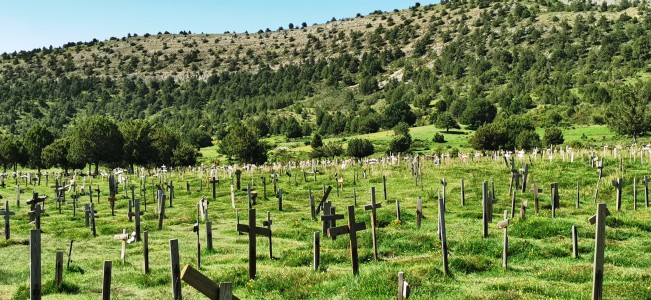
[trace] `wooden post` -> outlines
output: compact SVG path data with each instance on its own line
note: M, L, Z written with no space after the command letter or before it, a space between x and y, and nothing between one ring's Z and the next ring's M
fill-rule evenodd
M446 234L445 217L445 205L443 197L439 197L438 205L439 211L439 229L441 240L442 249L443 271L444 275L449 275L448 258L448 251Z
M371 187L371 204L365 206L365 211L367 211L371 210L371 229L373 249L374 259L378 260L377 244L376 227L376 209L381 207L381 203L376 203L375 196L375 187Z
M624 185L624 182L622 178L617 178L617 180L612 180L612 184L616 189L616 207L617 211L621 211L622 203L622 189Z
M41 231L38 229L31 229L30 232L30 299L41 299L42 294L41 281Z
M516 193L518 189L516 188L513 192L511 198L511 218L514 218L515 216L515 209L516 197Z
M136 237L135 235L136 241L140 241L141 239L141 229L140 210L140 204L139 199L135 199L134 201L135 211L135 229Z
M541 191L543 190L538 187L537 183L534 183L533 188L531 191L534 195L534 211L537 216L539 212L539 193L543 192Z
M56 252L55 267L55 286L58 290L59 289L63 281L63 250L57 250Z
M465 206L465 187L464 178L461 178L461 206Z
M579 258L578 245L578 240L577 229L575 225L573 225L571 230L572 238L572 246L573 258Z
M144 234L143 245L143 257L144 265L143 263L144 273L148 275L150 271L149 266L149 249L148 245L149 235L147 230L145 230L143 234Z
M320 260L320 235L319 231L315 231L313 235L313 247L314 251L313 262L313 270L319 270Z
M206 239L207 249L210 251L214 250L213 249L213 240L212 227L212 223L211 221L207 221L205 222L206 230Z
M90 203L90 218L91 232L94 238L95 237L97 236L96 228L95 217L94 203Z
M416 220L416 224L419 229L420 229L423 216L422 209L422 198L423 197L419 196L417 202Z
M401 216L400 205L400 201L398 200L397 199L395 203L396 207L396 219L399 221L401 221Z
M283 190L281 189L279 189L278 196L278 209L279 211L283 211L282 206L283 194Z
M488 207L489 203L488 194L487 196L488 190L488 182L484 180L482 187L482 198L483 210L482 215L483 233L482 237L487 239L488 235L488 217L489 209Z
M507 269L508 265L508 227L509 223L508 216L508 212L506 209L504 212L504 217L503 221L499 222L496 226L500 229L504 229L503 246L502 264L504 269Z
M238 299L238 298L232 295L232 284L229 282L221 282L219 286L219 297L216 299L223 300L231 300Z
M647 175L646 177L645 175L643 180L645 187L644 186L645 195L645 207L648 208L649 206L649 201L648 184L649 179L648 181Z
M408 298L410 293L410 289L408 283L404 279L404 272L399 272L398 275L398 295L396 299L399 300L403 300Z
M577 208L578 210L581 205L581 190L579 188L579 183L577 180L576 185L576 210Z
M212 185L212 196L213 200L216 200L216 184L218 183L218 179L217 181L216 177L212 177L212 179L209 183L213 184Z
M70 264L72 260L71 257L73 245L74 240L71 240L70 242L69 253L68 251L67 267L65 268L69 269Z
M386 181L386 177L384 174L382 178L383 182L383 186L384 196L384 200L387 201L387 196Z
M552 214L552 218L555 218L556 214L556 202L554 198L555 190L556 192L556 188L553 183L551 187L551 194Z
M442 178L441 182L443 189L442 188L443 192L442 198L443 202L443 209L445 212L446 204L446 192L447 182L445 178Z
M159 208L158 225L158 230L162 230L163 226L163 221L165 214L165 201L166 195L162 193L159 193L158 210Z
M637 192L636 183L636 179L634 176L633 183L633 206L634 210L637 210Z
M172 294L174 300L182 300L181 289L180 271L179 256L178 239L169 239L170 251L171 272Z
M103 277L102 296L102 300L110 300L111 275L112 273L112 261L104 261Z
M597 212L593 221L596 223L595 240L595 253L594 258L593 281L592 300L602 299L604 269L604 256L606 233L605 235L606 218L608 215L607 205L603 203L598 203Z
M313 195L311 193L311 188L310 190L309 198L310 204L310 208L311 216L312 220L316 220L316 215L314 199Z

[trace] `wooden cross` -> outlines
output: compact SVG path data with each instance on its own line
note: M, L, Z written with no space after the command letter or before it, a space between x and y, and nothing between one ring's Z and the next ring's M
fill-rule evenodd
M41 226L41 220L40 218L41 214L45 212L45 210L41 210L40 204L36 204L34 209L33 210L28 212L29 216L30 214L30 219L33 219L35 223L36 227L36 229L40 230Z
M357 232L366 229L366 224L362 222L358 223L355 223L355 209L352 205L348 207L348 224L341 226L332 228L328 228L328 236L332 237L333 239L339 235L345 234L349 234L350 240L350 249L352 266L354 275L358 275L359 273L358 251L357 246Z
M96 227L95 221L96 215L94 214L98 211L94 210L94 203L91 202L90 205L89 209L91 230L93 237L96 237Z
M239 298L232 295L232 287L231 283L225 282L218 284L189 265L186 265L181 272L180 278L188 284L207 297L212 300L239 300Z
M540 194L543 190L540 188L539 188L537 183L534 183L533 188L531 191L533 193L534 197L534 206L535 214L537 215L539 211L539 192Z
M235 172L236 178L236 188L239 192L241 189L241 175L242 171L239 169L238 168Z
M600 180L602 177L604 165L603 167L603 159L599 161L598 164L597 169L598 167L598 179Z
M216 198L216 184L220 183L219 182L219 181L216 177L212 177L212 180L208 182L212 184L212 197L214 201Z
M612 184L616 189L616 207L617 211L621 211L622 201L622 190L625 184L623 179L621 178L617 178L617 180L612 180Z
M126 256L126 245L127 241L129 238L129 234L127 234L126 229L123 229L123 233L122 234L114 235L114 240L118 240L121 241L122 244L121 249L121 253L120 257L124 263Z
M503 257L502 265L503 263L503 268L506 269L508 264L508 233L507 229L509 224L508 213L507 209L504 212L504 219L497 224L498 229L504 229L503 248L503 252L502 259Z
M9 210L9 202L5 200L5 208L2 210L0 210L0 215L4 216L5 239L7 240L11 239L10 238L10 216L15 215L15 212Z
M254 208L249 210L249 216L248 225L241 224L237 224L237 231L241 233L244 232L248 233L249 239L249 277L251 280L255 279L256 273L256 235L271 236L271 232L268 228L262 227L256 227L256 211Z
M323 229L324 235L327 235L327 230L330 228L336 227L336 220L340 219L344 219L344 215L340 214L336 214L336 209L333 205L332 207L330 202L326 202L324 205L324 214L325 215L321 216L321 220L323 223ZM330 213L326 214L326 209ZM332 239L335 241L336 237Z
M525 164L523 169L521 169L522 179L522 193L525 193L528 180L528 164Z
M322 199L317 207L316 214L319 214L321 209L323 208L323 205L326 201L332 189L332 186L329 185L325 191Z

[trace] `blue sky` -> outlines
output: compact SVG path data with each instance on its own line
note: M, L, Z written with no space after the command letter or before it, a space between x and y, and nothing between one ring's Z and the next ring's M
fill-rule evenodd
M304 21L308 24L323 23L333 18L353 17L358 13L365 15L375 10L389 11L396 8L404 9L415 4L416 0L375 1L367 0L330 0L326 1L296 0L215 1L201 0L174 1L166 0L55 0L0 1L0 53L18 51L51 46L58 47L68 42L89 41L95 38L103 40L113 37L122 37L130 33L144 34L168 31L175 34L184 29L196 33L221 33L225 31L250 32L268 28L275 30L282 25L285 29L290 22L298 26ZM440 1L418 1L424 5Z

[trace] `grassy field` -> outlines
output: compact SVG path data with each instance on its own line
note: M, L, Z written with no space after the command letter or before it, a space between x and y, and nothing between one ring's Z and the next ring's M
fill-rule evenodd
M534 217L531 193L517 194L519 208L521 200L528 199L530 203L526 220L520 220L517 213L509 229L509 270L501 268L502 232L495 225L510 204L508 193L509 171L502 161L482 161L469 164L455 161L440 167L426 161L423 166L424 189L415 186L407 165L377 166L367 170L368 178L360 178L355 187L358 205L356 211L357 221L369 225L370 215L362 209L370 200L370 186L376 186L378 200L384 203L378 214L378 248L381 260L373 261L370 230L359 232L360 276L352 277L347 235L334 241L321 237L321 271L311 271L313 232L321 230L321 223L310 220L308 188L320 199L322 183L334 185L333 173L337 172L345 178L345 188L337 193L335 188L329 198L342 214L353 201L353 167L338 170L321 168L316 182L303 182L301 175L296 185L284 175L278 183L284 194L283 211L279 213L271 184L267 185L268 199L262 199L261 172L243 172L243 186L251 182L260 194L257 207L259 226L269 210L272 218L274 259L268 259L267 238L258 238L258 279L249 282L247 274L248 237L236 234L236 211L231 208L228 183L218 185L218 199L210 203L209 214L213 222L215 252L202 251L202 271L215 281L229 281L234 283L234 294L243 299L391 299L396 293L397 272L403 271L412 288L412 299L587 299L591 293L594 229L586 219L595 212L594 196L597 172L589 167L584 156L581 162L534 160L530 168L530 184L535 182L543 187L540 215ZM114 261L112 293L113 299L167 299L171 297L169 254L169 239L179 239L181 264L196 265L196 236L192 231L197 200L211 194L204 177L204 189L200 193L198 174L172 175L177 192L173 207L168 207L163 231L157 231L151 178L147 185L147 210L143 218L143 230L150 230L150 254L151 274L145 276L142 271L142 243L128 244L126 263L120 262L120 242L113 240L113 235L135 228L127 219L127 201L124 192L119 193L115 217L110 216L106 181L93 180L93 184L100 184L103 192L99 206L98 237L93 238L80 213L72 218L72 206L66 205L60 215L52 202L53 188L28 186L21 197L21 209L16 208L13 179L0 193L18 213L11 218L12 239L0 241L0 299L25 299L28 291L29 272L28 223L26 201L33 189L50 197L46 206L47 216L43 217L43 278L47 299L97 299L101 293L102 261ZM604 298L631 299L650 299L651 237L651 210L644 207L642 185L638 183L640 201L637 211L633 211L631 179L650 174L651 166L624 160L624 203L622 212L616 212L614 205L614 188L608 183L618 176L618 160L606 159L599 200L607 203L612 214L608 219L604 292ZM441 246L437 236L437 213L436 194L441 177L448 180L446 220L451 276L442 274ZM494 179L497 199L488 239L481 238L481 182ZM75 240L71 268L63 272L68 294L55 292L52 286L56 249L67 250L70 240ZM561 206L555 219L551 218L549 192L550 182L559 182ZM572 259L570 231L572 225L578 226L580 259ZM425 221L419 230L415 225L415 209L417 196L423 196ZM246 223L246 192L238 191L235 196L242 223ZM203 299L194 289L183 283L183 299ZM466 206L460 206L460 178L465 178ZM574 208L576 182L581 186L581 208ZM394 200L401 200L402 220L396 221ZM387 175L388 202L383 200L382 175ZM191 183L192 193L185 192L185 180ZM205 249L205 230L202 222L201 239ZM88 196L83 196L81 203L88 203Z

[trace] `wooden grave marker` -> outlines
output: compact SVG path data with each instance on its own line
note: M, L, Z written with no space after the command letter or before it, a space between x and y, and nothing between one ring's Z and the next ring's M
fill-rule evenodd
M622 190L625 184L623 179L621 178L616 178L618 179L612 181L612 185L615 187L616 191L616 207L617 211L621 211L622 205Z
M503 245L502 264L503 268L507 270L508 264L508 224L509 226L508 212L506 209L504 212L504 219L497 224L497 228L500 229L504 229Z
M328 236L332 237L333 239L339 235L345 234L349 234L350 242L351 264L352 262L353 275L358 275L359 273L358 248L357 250L357 232L361 231L366 229L366 224L362 222L358 223L355 223L355 209L352 205L348 207L348 224L341 226L332 228L328 228Z
M10 216L15 215L15 212L11 211L10 210L9 205L9 201L5 201L5 206L3 210L0 210L0 215L4 216L4 231L5 239L8 240L10 239Z
M378 261L377 242L376 228L377 222L376 224L377 215L376 210L381 207L381 203L376 203L375 191L375 187L371 187L371 204L365 205L364 210L367 211L371 210L371 229L374 259Z
M120 258L124 263L126 260L126 246L128 239L129 241L130 235L128 234L124 228L122 234L114 235L114 240L121 241L121 251Z
M445 205L443 197L439 197L438 202L439 213L438 218L439 216L439 230L441 241L442 260L443 266L443 272L445 276L449 276L448 254L448 250L446 233L445 216Z
M422 204L422 198L423 197L419 196L417 201L416 218L416 222L417 228L420 228L423 217Z
M240 300L237 297L232 295L232 287L231 283L225 282L218 284L189 265L186 265L181 272L180 279L194 288L199 292L212 300Z
M181 281L180 276L181 276L180 272L179 253L178 243L178 239L169 239L170 253L171 279L172 291L172 295L174 300L182 300Z
M30 219L33 219L36 227L36 229L40 230L41 228L41 214L45 212L44 210L41 210L40 204L36 204L34 210L28 212Z
M320 235L319 231L315 231L313 234L313 270L319 270L320 260Z
M256 273L256 236L259 235L270 237L272 232L267 228L263 227L256 227L256 212L255 208L249 209L249 216L248 225L241 224L237 223L237 231L241 233L244 232L248 233L249 239L249 279L255 279Z
M41 299L42 295L41 267L41 231L38 229L31 229L30 232L30 293L30 299Z
M602 299L604 270L604 255L606 235L605 233L606 221L607 216L610 214L605 203L599 203L597 207L597 213L588 219L592 225L596 224L595 237L595 249L593 271L593 279L592 298L593 300Z
M538 187L537 183L534 183L533 188L531 191L533 193L534 197L534 211L537 216L539 212L539 193L542 193L543 190L542 189Z
M112 261L104 261L103 274L102 297L101 295L102 300L110 300L110 289L111 285L112 269Z

